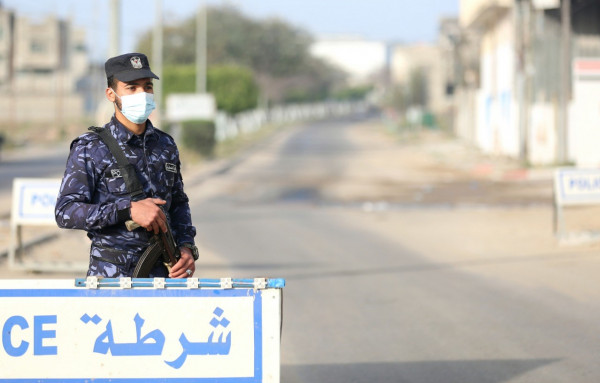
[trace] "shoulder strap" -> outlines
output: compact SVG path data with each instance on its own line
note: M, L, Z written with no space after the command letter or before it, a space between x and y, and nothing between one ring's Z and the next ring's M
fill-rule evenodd
M97 134L101 140L105 143L116 161L122 176L124 180L126 189L133 201L141 199L145 196L139 177L132 164L130 164L122 149L113 135L106 129L102 127L90 127L89 130Z

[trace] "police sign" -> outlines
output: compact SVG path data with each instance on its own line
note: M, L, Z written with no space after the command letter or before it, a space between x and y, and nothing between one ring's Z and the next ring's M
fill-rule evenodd
M235 287L235 281L224 288L221 280L211 281L213 287L202 287L206 280L139 279L99 280L90 278L78 281L82 287L74 287L70 280L27 281L0 281L0 322L1 336L0 359L0 382L157 382L279 382L279 363L281 280L264 281L259 288L255 281L244 282L246 287Z
M555 200L558 205L580 205L600 203L600 169L559 168L555 174Z
M557 236L562 240L570 239L566 232L563 207L567 206L588 205L600 204L600 169L566 168L560 168L555 171L554 180L554 229ZM582 234L586 234L590 239L598 237L596 233L591 233L578 233L580 238Z
M16 178L13 183L13 200L12 213L11 217L13 225L26 224L55 224L54 211L55 206L61 182L61 179L49 178Z
M55 178L16 178L13 182L13 192L11 218L11 227L10 244L8 258L8 263L10 268L17 267L16 256L19 251L23 249L23 243L21 235L21 227L25 225L49 225L56 226L54 215L55 206L61 183L61 179ZM27 268L23 264L19 264L19 267ZM81 268L76 266L77 269Z

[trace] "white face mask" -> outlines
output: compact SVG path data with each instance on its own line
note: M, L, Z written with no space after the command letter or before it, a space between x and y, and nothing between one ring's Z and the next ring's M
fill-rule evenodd
M113 93L121 100L121 112L127 119L136 124L140 124L146 121L151 113L155 108L154 95L146 92L132 94L119 97L113 89Z

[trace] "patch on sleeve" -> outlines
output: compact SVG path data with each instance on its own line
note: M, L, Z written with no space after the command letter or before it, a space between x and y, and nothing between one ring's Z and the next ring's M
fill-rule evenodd
M117 178L122 177L122 175L120 169L109 169L111 170L107 170L105 173L106 178Z
M175 173L177 172L177 166L174 164L170 163L166 163L165 167L166 171L172 172Z

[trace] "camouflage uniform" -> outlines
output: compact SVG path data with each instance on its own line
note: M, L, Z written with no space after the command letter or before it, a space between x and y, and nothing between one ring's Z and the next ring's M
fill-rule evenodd
M110 171L118 169L116 161L106 146L95 133L90 132L80 136L71 143L71 147L55 210L56 221L60 227L65 228L86 230L92 242L88 275L111 277L131 276L139 258L148 245L152 233L140 228L130 232L123 223L130 218L130 200L123 178ZM194 243L196 228L192 226L188 198L183 189L178 150L174 141L170 136L156 128L148 119L145 133L139 136L134 135L114 117L105 126L117 140L127 158L135 167L147 198L159 198L166 201L165 209L177 244ZM168 273L163 264L157 264L149 277L166 277Z

